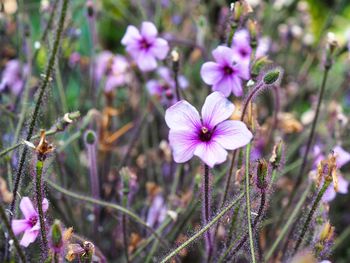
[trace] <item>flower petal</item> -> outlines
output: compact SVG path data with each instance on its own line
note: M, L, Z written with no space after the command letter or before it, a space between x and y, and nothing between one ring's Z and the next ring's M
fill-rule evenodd
M333 200L336 196L336 192L335 192L333 183L331 183L328 187L323 196L322 197L322 201L325 202L329 202Z
M141 71L145 71L145 72L153 70L157 67L157 62L155 58L150 52L146 51L141 51L138 55L136 62Z
M166 123L170 129L186 131L188 133L194 132L201 127L201 123L199 114L197 110L190 104L186 100L182 100L167 109L165 113L165 119Z
M26 219L29 219L33 216L37 216L37 211L35 210L31 201L28 197L23 197L20 203L20 208L23 214Z
M198 140L195 133L185 130L175 130L171 129L169 132L169 142L171 147L173 151L173 155L175 162L179 163L183 163L191 159L192 158L198 142Z
M337 164L338 168L340 168L350 161L350 153L345 151L341 146L336 146L333 150L337 155Z
M234 52L231 48L224 46L219 46L211 52L214 58L217 63L224 66L227 65L232 65L233 61L235 61L235 57Z
M212 62L207 62L202 65L200 72L201 77L206 84L211 85L218 83L224 76L224 74L222 70L222 68L218 63Z
M151 96L157 95L160 96L162 95L162 92L159 82L155 80L150 80L146 83L146 87Z
M121 41L122 44L124 45L128 45L136 42L141 39L141 36L139 31L135 26L131 25L130 24L127 28L126 32L123 37Z
M20 240L20 245L25 246L23 247L28 247L28 245L34 242L38 235L39 231L37 230L34 231L28 230L26 231L25 231L21 241Z
M233 93L236 97L239 97L243 95L243 90L242 83L241 79L240 79L237 77L231 77L231 86L232 84L231 88Z
M251 140L253 136L244 123L240 121L228 120L218 124L212 136L212 139L220 144L224 148L229 150L233 150L244 146L248 144Z
M342 194L346 194L348 193L348 189L349 183L343 176L339 175L338 176L338 192Z
M209 141L211 142L205 143L205 142L198 144L195 150L194 155L198 156L202 161L210 167L213 168L215 164L219 164L224 162L226 160L227 156L227 151L218 143L214 141Z
M148 40L152 40L156 37L158 33L157 29L153 23L148 21L146 21L142 23L141 28L141 33L142 37L144 37Z
M227 119L231 116L235 108L233 104L225 98L225 96L220 92L214 92L208 96L205 101L204 105L203 105L201 113L203 121L203 124L209 128L213 128L214 126Z
M11 226L13 231L15 235L17 235L22 232L26 230L32 228L26 219L21 219L19 220L12 220Z
M167 41L161 38L157 38L153 43L153 45L150 50L151 53L157 58L161 60L165 59L167 55L169 50L169 46Z

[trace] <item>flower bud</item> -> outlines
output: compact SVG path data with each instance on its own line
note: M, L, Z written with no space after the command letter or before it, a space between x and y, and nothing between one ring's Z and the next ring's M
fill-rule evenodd
M89 0L88 0L86 4L87 12L88 17L93 17L94 15L94 10L93 1Z
M51 241L54 248L60 248L62 245L62 230L60 225L60 221L59 220L55 220L52 226L51 231Z
M278 86L280 83L283 75L283 71L282 68L278 67L274 67L264 72L262 79L262 80L265 85L272 86L270 85Z
M233 4L231 4L231 8L233 11L233 19L235 22L239 22L240 19L242 15L243 11L243 7L242 3L238 2L237 2Z
M268 166L267 162L263 159L259 159L261 160L258 160L257 173L257 187L260 189L264 189L267 187L267 183L266 179L268 172Z
M90 145L91 145L95 144L96 140L96 135L94 131L90 130L88 130L85 134L85 142Z

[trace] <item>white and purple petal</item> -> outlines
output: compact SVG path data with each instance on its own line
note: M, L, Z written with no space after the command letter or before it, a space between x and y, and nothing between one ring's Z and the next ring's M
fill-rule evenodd
M199 114L197 110L190 104L186 100L182 100L167 109L165 113L165 119L166 123L170 129L177 130L182 130L188 133L192 133L196 131L201 128L201 123Z
M234 150L244 146L248 144L251 140L253 136L244 123L240 121L232 120L227 120L218 124L212 136L212 140L217 142L224 148L228 150Z
M128 45L137 43L142 37L140 34L139 30L134 26L133 25L129 25L127 28L126 32L121 41L122 44L124 45Z
M182 163L186 162L192 158L199 142L197 136L197 135L194 131L178 130L170 129L169 134L169 142L173 152L174 161L178 163Z
M20 233L26 231L24 230L29 230L31 227L27 219L21 219L19 220L12 220L11 227L15 235L18 235Z
M35 210L33 205L31 201L28 197L23 197L20 203L20 208L25 218L25 219L29 219L34 216L37 216L38 214L36 210Z
M194 155L198 156L201 160L211 168L212 168L217 164L223 163L227 158L227 151L218 143L214 141L209 141L211 142L203 142L197 145L196 149L195 150Z
M224 73L220 64L213 62L207 62L202 65L200 72L201 77L205 83L209 85L213 85L219 82L224 77Z
M233 104L228 100L225 97L221 92L212 92L206 99L202 108L201 114L202 116L203 124L208 128L212 128L221 122L229 118L233 113L235 108Z

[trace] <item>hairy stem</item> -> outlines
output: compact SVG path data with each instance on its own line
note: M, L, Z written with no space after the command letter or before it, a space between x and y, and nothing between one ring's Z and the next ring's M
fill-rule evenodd
M325 180L325 181L322 187L313 203L312 207L304 224L301 232L297 240L297 242L294 249L294 254L298 251L299 247L301 244L306 233L308 229L314 214L320 202L322 197L329 186L331 182L331 180Z
M308 185L308 186L301 197L300 197L299 201L282 229L274 242L272 246L268 251L265 257L265 262L269 262L268 261L271 257L277 248L279 244L284 237L286 235L289 228L299 213L308 195L311 188L311 185Z
M207 224L210 220L211 213L210 202L210 184L209 179L210 181L209 174L209 167L205 163L204 168L204 175L202 181L202 191L203 219L203 225ZM206 246L207 258L207 262L209 262L212 254L212 248L213 250L212 244L212 240L210 231L209 230L206 234Z
M15 235L11 227L10 223L8 219L4 208L1 202L0 203L0 216L5 226L8 231L10 237L13 241L15 247L18 254L18 255L23 263L27 262L24 252L21 247L16 236Z
M37 120L46 89L49 84L54 66L55 62L56 55L58 52L60 41L63 30L65 18L69 0L63 0L59 22L57 31L54 43L52 52L50 56L48 64L43 81L39 88L39 94L31 120L29 125L29 129L27 135L26 140L30 141L32 137ZM24 167L26 158L28 151L27 146L23 151L21 155L18 168L15 176L15 180L13 192L13 200L10 207L11 214L10 215L10 222L11 222L14 212L16 206L17 196L17 192L18 192L21 179L22 172Z
M164 263L170 261L170 259L177 255L180 251L188 246L193 242L195 241L205 233L214 225L216 224L219 219L220 219L231 209L243 198L244 194L243 191L240 195L225 208L219 213L207 224L202 228L195 234L181 245L171 252L163 259L162 259L161 263Z
M247 146L246 151L246 156L245 173L245 177L246 185L245 183L246 199L247 218L248 224L248 230L250 247L251 257L251 262L254 263L256 262L255 257L254 245L252 228L251 213L250 194L250 176L249 172L250 156L251 144L250 142Z
M252 228L255 230L259 221L263 214L263 211L265 206L266 198L266 194L264 190L261 190L261 195L260 206L256 217L254 220ZM236 247L234 248L232 253L231 256L232 257L241 249L246 242L248 238L248 234L245 234L241 239ZM228 256L231 251L233 247L236 242L233 242L228 248L225 252L224 254L219 261L220 262L221 262Z
M45 218L42 205L43 199L42 192L42 176L44 161L42 160L38 160L36 164L36 191L37 207L39 216L40 224L40 230L43 244L42 249L42 255L44 260L47 256L48 250L48 242L46 232L45 222Z

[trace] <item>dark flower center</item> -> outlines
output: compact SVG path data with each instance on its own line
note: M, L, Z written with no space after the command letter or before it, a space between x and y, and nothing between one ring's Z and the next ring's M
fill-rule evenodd
M206 142L210 141L212 135L212 131L207 128L208 127L202 126L199 132L199 139L204 142Z
M233 68L229 66L226 66L223 68L225 75L230 75L234 72Z
M151 46L151 45L144 37L141 41L140 39L139 45L140 43L140 48L146 50L148 50Z
M244 49L240 49L239 52L240 53L242 57L244 57L248 56L248 51L247 50L243 48Z
M38 217L36 216L32 216L29 220L29 222L31 226L31 227L35 226L38 220Z

